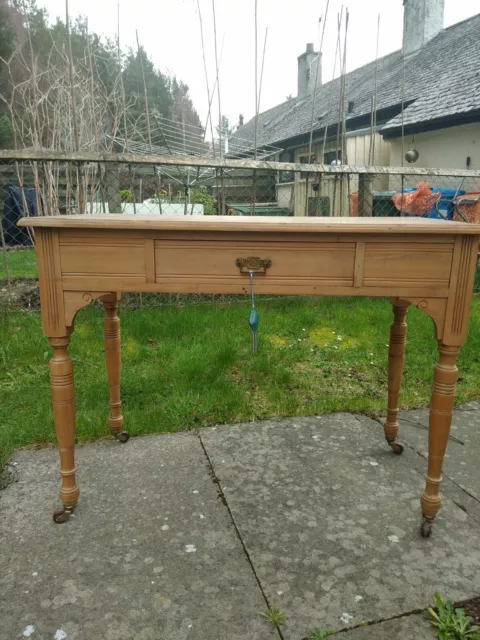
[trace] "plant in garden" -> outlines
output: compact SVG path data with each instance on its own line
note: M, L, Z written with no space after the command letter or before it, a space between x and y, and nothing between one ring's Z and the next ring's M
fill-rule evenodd
M159 195L155 192L152 197L146 200L147 203L151 203L154 204L159 202L159 200L163 203L167 202L167 200L168 192L164 189L162 189L159 193ZM175 201L175 197L173 200Z
M429 623L436 628L436 635L439 640L480 640L480 626L472 627L472 618L466 616L464 610L460 608L454 608L453 603L449 600L445 602L443 598L439 593L434 593L434 601L436 606L436 610L430 607L427 610L430 616Z
M330 633L329 631L316 629L310 635L303 639L304 640L322 640L331 634Z
M272 606L268 606L267 610L261 614L270 624L277 628L281 628L285 624L286 618L285 614L281 610L276 607Z
M191 189L190 194L190 199L192 203L204 205L204 215L211 215L215 214L215 198L209 194L205 185L200 185L196 187Z
M120 189L120 194L121 202L124 203L130 203L134 200L133 199L132 193L130 189L122 189L121 191Z

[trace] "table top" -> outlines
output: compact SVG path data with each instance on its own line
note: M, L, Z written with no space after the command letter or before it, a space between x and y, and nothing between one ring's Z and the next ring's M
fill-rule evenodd
M21 219L17 225L22 226L74 229L102 229L187 231L221 231L305 233L370 233L388 234L423 233L445 235L480 235L480 224L476 224L421 218L380 218L360 217L356 218L344 217L314 217L206 216L191 215L183 216L115 214L103 215L71 215L30 217Z

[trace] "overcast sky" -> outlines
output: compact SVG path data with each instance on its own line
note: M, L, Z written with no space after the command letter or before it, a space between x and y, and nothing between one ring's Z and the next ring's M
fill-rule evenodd
M120 0L121 44L125 47L134 45L136 28L143 44L156 65L166 72L175 74L189 86L192 100L204 124L208 110L208 104L202 54L197 0ZM268 26L268 35L261 101L261 112L284 101L288 94L297 95L297 56L304 51L307 42L314 42L317 50L320 40L318 20L326 8L327 0L258 0L258 47L260 68L265 30ZM220 74L220 91L222 111L233 124L238 122L238 115L243 112L246 121L255 114L254 49L254 0L216 0L218 50L223 46ZM375 59L378 13L381 17L379 53L383 55L401 48L403 24L403 0L330 0L323 51L323 81L332 79L337 33L337 15L343 3L348 2L350 17L347 58L347 71ZM88 15L90 30L116 38L117 0L70 0L70 15ZM212 0L199 0L202 14L210 88L215 83L215 69ZM445 0L445 27L479 13L479 0ZM65 0L37 0L46 7L52 18L65 15ZM216 98L213 113L214 121L218 123L218 104Z

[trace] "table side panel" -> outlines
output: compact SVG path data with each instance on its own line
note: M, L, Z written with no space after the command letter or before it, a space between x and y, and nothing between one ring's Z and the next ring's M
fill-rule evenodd
M470 309L475 275L475 266L478 258L479 236L458 236L456 240L453 258L450 291L445 322L445 334L444 339L448 345L462 345L466 340L468 329Z
M35 245L40 297L43 334L52 337L60 337L66 335L64 320L64 299L62 287L62 277L59 252L59 233L57 229L36 229L35 236Z

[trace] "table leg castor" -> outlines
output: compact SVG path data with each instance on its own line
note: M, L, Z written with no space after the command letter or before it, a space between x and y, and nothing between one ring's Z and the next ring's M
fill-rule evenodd
M73 508L70 509L62 508L57 510L53 513L53 519L55 523L59 524L67 522L69 520L70 516L73 512Z
M400 455L403 453L404 449L402 445L395 441L391 442L387 441L390 447L395 454Z
M115 434L116 441L117 440L122 443L126 443L129 440L130 436L129 432L125 431L121 431Z
M433 521L429 519L424 518L421 525L421 534L423 538L428 538L431 536L432 530Z

